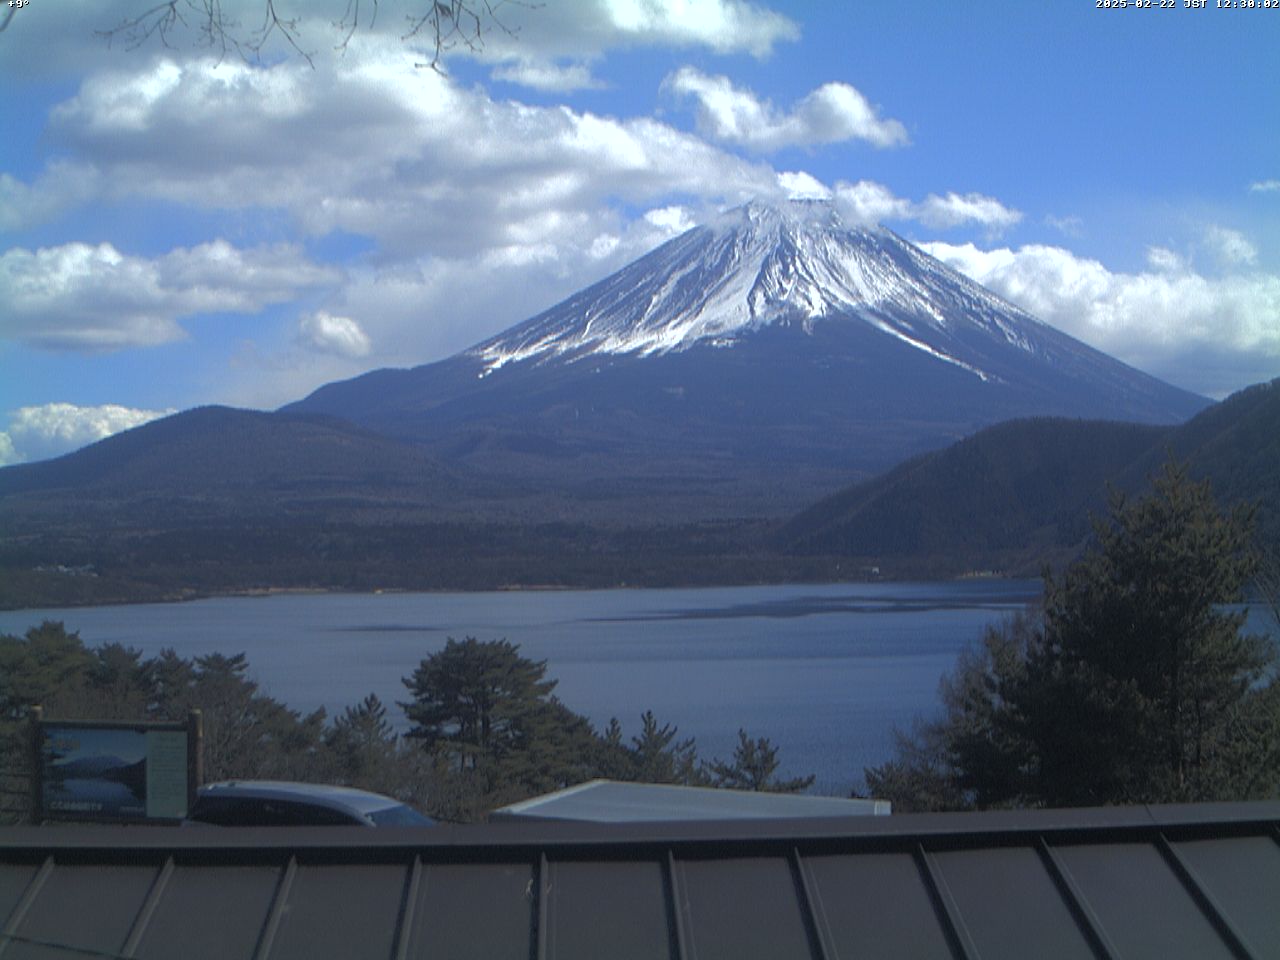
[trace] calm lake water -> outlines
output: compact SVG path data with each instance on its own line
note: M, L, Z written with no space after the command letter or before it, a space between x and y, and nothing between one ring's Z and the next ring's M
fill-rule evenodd
M546 660L562 701L601 727L616 715L628 737L639 731L639 714L648 709L698 742L700 757L730 756L739 727L775 742L788 775L818 774L817 792L843 794L860 781L862 769L892 755L892 730L935 710L938 680L984 629L1039 595L1040 581L973 580L960 582L809 585L698 589L352 595L334 594L212 599L186 603L0 612L0 632L19 634L44 619L61 620L90 646L117 641L151 655L171 646L182 656L245 652L261 690L303 712L323 706L331 715L375 692L404 723L395 703L407 697L402 679L449 638L510 639L528 657Z

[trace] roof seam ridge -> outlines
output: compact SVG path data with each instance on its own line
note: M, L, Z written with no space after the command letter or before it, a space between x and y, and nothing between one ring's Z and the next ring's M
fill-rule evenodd
M1155 842L1158 850L1189 895L1239 960L1254 960L1261 955L1230 920L1226 912L1188 861L1173 845L1162 830Z
M175 870L174 857L169 855L155 877L145 900L121 949L121 953L127 956L134 956L163 897L169 882Z

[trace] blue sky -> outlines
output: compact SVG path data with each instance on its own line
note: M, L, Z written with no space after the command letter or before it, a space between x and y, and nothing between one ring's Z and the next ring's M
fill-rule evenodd
M337 54L344 0L276 3L298 17L298 38L312 62L272 40L256 62L202 47L186 0L188 27L135 46L94 35L153 3L30 0L1 31L0 246L0 464L49 457L162 413L211 402L272 409L338 377L440 359L533 314L718 210L756 196L829 195L849 221L882 223L1065 331L1174 384L1217 397L1280 372L1280 8L1172 8L1098 9L1092 0L1053 3L747 3L734 0L565 0L498 6L501 25L486 22L483 49L448 51L437 71L416 66L431 56L419 41L402 39L407 5L385 0ZM244 38L261 19L263 0L224 0Z

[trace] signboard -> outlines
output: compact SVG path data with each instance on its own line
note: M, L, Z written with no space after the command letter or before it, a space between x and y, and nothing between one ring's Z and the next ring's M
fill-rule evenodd
M33 725L33 757L36 776L33 792L35 819L124 822L181 820L186 815L199 780L200 722L196 714L186 723L155 723L100 721L36 721Z

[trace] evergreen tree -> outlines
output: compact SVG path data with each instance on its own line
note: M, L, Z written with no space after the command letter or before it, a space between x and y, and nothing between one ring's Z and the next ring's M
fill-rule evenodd
M203 752L205 780L212 781L231 778L313 779L323 765L321 738L324 724L323 708L304 717L273 698L260 693L256 682L250 679L246 654L227 655L216 653L186 661L168 649L147 665L151 691L149 713L153 719L185 720L190 710L201 710L203 721Z
M346 707L324 734L325 745L331 751L338 778L342 783L362 786L385 776L385 768L394 763L398 738L387 718L387 709L376 695L371 693L354 707Z
M546 661L531 661L519 655L519 646L504 640L481 642L472 637L460 642L450 638L444 649L424 659L412 676L403 680L415 699L401 705L414 725L409 733L435 761L435 786L443 798L429 809L446 811L450 818L472 819L490 808L577 783L597 775L595 764L601 753L601 742L586 719L574 713L551 695L556 682L545 678Z
M400 705L414 725L408 735L421 740L425 748L450 758L460 772L498 761L528 741L531 722L539 706L545 704L557 681L545 679L546 661L535 662L519 656L519 646L505 640L482 642L470 636L461 642L449 638L444 649L422 660L412 676L403 680L414 700Z
M797 793L808 789L815 782L815 775L784 780L776 779L776 773L780 765L777 755L777 750L767 738L751 739L741 727L738 732L739 741L730 763L716 759L706 766L714 787L762 792Z
M79 711L89 671L95 660L76 632L68 632L61 622L45 621L38 626L28 629L22 637L0 635L0 718L14 722L25 717L31 705L43 705L47 717L81 718Z
M1280 691L1274 645L1265 638L1242 633L1247 614L1235 608L1258 564L1251 540L1254 510L1243 506L1224 513L1217 506L1208 483L1191 483L1182 467L1170 465L1155 479L1151 494L1132 502L1116 496L1108 519L1095 525L1095 545L1059 579L1046 575L1044 609L988 631L979 650L963 659L943 685L944 718L919 730L895 764L866 771L869 786L937 791L938 781L910 768L912 757L939 759L953 799L984 807L1015 804L1057 805L1250 799L1280 794ZM910 807L914 799L888 796Z
M1037 792L1056 804L1221 799L1236 762L1276 764L1274 745L1250 760L1233 748L1234 733L1249 715L1267 708L1266 686L1274 682L1274 648L1262 637L1243 634L1246 613L1226 607L1242 600L1244 587L1257 568L1257 555L1251 545L1254 510L1243 506L1222 514L1207 483L1189 482L1184 468L1169 464L1155 482L1153 494L1130 504L1117 496L1108 522L1097 525L1097 545L1060 580L1046 579L1043 643L1033 646L1017 696L1024 736L1036 746L1039 763L1035 773Z
M678 728L669 724L659 725L652 711L647 711L641 716L642 728L640 735L632 738L631 763L631 775L627 779L648 783L661 783L691 785L708 785L708 778L698 763L695 739L691 738L681 741L676 740Z

